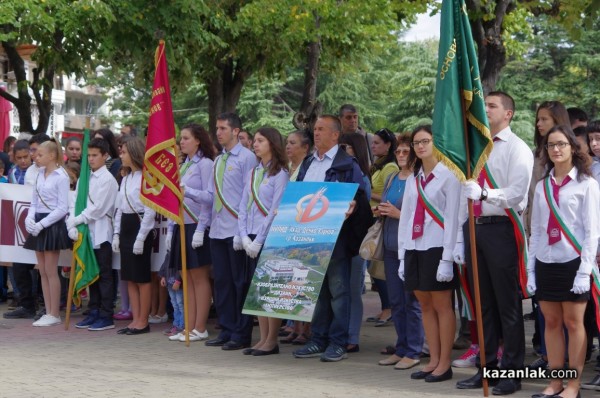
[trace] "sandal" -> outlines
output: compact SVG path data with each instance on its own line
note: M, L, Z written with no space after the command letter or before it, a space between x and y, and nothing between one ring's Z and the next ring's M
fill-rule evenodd
M308 341L307 337L302 333L301 333L291 342L293 346L294 345L305 345Z
M389 345L384 348L380 350L380 354L385 355L394 355L396 352L396 348L393 346Z
M279 339L280 343L287 344L293 344L293 342L298 336L298 334L293 332L291 332L283 339Z

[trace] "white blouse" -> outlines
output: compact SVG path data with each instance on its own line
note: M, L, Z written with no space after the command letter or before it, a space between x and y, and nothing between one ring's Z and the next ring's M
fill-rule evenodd
M121 184L118 195L116 205L117 208L113 225L114 227L114 234L119 234L121 229L121 224L122 214L142 214L141 219L140 228L137 235L136 240L144 241L149 233L155 226L155 220L156 212L142 203L140 194L142 181L142 171L138 170L125 176Z
M45 173L46 167L40 168L35 180L32 199L29 211L32 219L35 213L46 213L49 215L41 221L42 225L46 228L64 218L68 214L69 206L68 196L70 188L70 180L64 168L60 167L53 171L46 178Z

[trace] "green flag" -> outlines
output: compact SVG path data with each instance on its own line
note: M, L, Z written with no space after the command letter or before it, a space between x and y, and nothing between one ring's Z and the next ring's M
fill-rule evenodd
M93 250L93 245L88 225L86 224L80 224L77 228L79 233L78 240L74 243L73 253L75 260L75 277L73 299L74 305L81 306L81 292L88 286L97 280L99 276L99 268L96 257ZM75 211L73 216L77 216L86 208L89 188L90 168L87 158L89 135L89 130L85 129L82 147L81 164L81 170L78 182L78 189L75 207Z
M441 16L441 24L433 124L434 145L441 161L462 181L467 179L467 165L470 165L471 176L476 177L482 169L493 146L489 130L485 107L484 96L481 84L476 50L474 45L464 0L443 0Z

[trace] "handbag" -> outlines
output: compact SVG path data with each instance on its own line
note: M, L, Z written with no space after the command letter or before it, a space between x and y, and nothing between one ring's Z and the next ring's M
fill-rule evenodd
M361 244L359 251L359 255L366 260L376 260L383 261L384 248L383 245L383 218L378 218L376 222L369 228Z

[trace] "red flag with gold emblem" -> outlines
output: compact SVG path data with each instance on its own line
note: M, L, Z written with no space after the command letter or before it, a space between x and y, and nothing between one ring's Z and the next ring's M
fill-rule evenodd
M156 211L182 225L182 216L180 210L180 204L183 199L182 193L179 187L180 179L175 136L175 129L168 76L168 69L165 51L165 43L161 39L155 54L155 77L153 86L144 163L141 196L143 203Z

